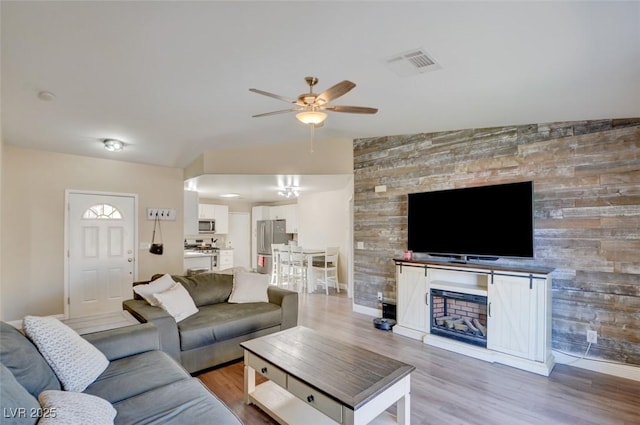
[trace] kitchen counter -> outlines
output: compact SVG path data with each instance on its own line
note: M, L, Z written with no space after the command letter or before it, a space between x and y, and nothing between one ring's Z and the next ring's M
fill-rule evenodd
M185 250L184 252L184 256L185 258L198 257L206 257L217 256L219 252L213 252L207 253L196 251Z

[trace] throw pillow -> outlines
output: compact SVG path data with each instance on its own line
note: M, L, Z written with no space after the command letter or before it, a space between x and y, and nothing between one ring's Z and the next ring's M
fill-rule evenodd
M53 317L25 316L23 323L25 332L38 348L40 352L57 376L65 390L81 392L89 385L107 368L109 362L103 353L79 335L72 329Z
M234 273L233 289L228 301L230 303L241 303L264 302L269 302L268 296L269 276L266 274L262 274L244 271L245 270L235 270Z
M172 316L173 316L177 323L198 312L199 311L187 290L179 283L175 283L172 287L166 291L159 293L155 293L154 296L160 303L160 307Z
M103 425L112 425L117 412L115 408L106 400L89 394L50 390L42 392L38 397L42 411L42 416L37 425L76 425L80 424Z
M133 291L139 295L144 299L152 306L159 306L160 304L153 294L160 293L165 291L169 289L176 283L169 274L166 274L161 277L153 281L148 284L137 285L133 287Z

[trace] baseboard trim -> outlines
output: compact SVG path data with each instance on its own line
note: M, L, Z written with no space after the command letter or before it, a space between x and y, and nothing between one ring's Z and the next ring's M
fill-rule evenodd
M606 361L600 361L587 358L581 359L577 357L553 350L553 353L557 364L564 364L601 373L607 374L636 381L640 381L640 367L633 366L615 363L610 363Z
M352 305L352 309L354 312L364 314L373 317L381 317L382 313L380 309L368 307L353 303Z

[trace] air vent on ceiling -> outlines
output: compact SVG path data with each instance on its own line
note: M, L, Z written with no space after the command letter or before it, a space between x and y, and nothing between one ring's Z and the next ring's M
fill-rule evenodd
M429 71L440 69L440 67L431 56L430 56L422 49L414 49L392 56L386 60L387 64L391 70L400 76L406 76L415 75Z

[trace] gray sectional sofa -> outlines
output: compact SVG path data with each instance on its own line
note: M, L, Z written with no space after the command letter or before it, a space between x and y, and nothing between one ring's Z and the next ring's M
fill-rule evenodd
M199 310L197 313L177 323L174 318L161 308L152 306L136 294L135 298L124 302L122 306L141 322L153 323L160 331L160 348L182 364L189 372L193 373L234 360L242 358L243 352L240 343L258 337L296 326L298 317L298 293L269 286L267 292L269 302L228 303L233 287L234 274L204 273L188 277L182 276L171 276L175 281L180 283L190 294ZM137 282L133 284L144 284L149 282ZM156 274L152 279L162 276Z
M86 339L103 352L109 361L108 368L83 392L109 401L116 410L115 424L196 424L213 423L221 425L240 425L240 420L196 378L191 377L184 368L159 349L158 330L151 324L142 324L85 335ZM61 385L54 373L33 343L17 329L5 323L0 323L0 407L3 413L2 424L35 424L42 415L47 413L41 409L37 397L44 390L61 390Z

